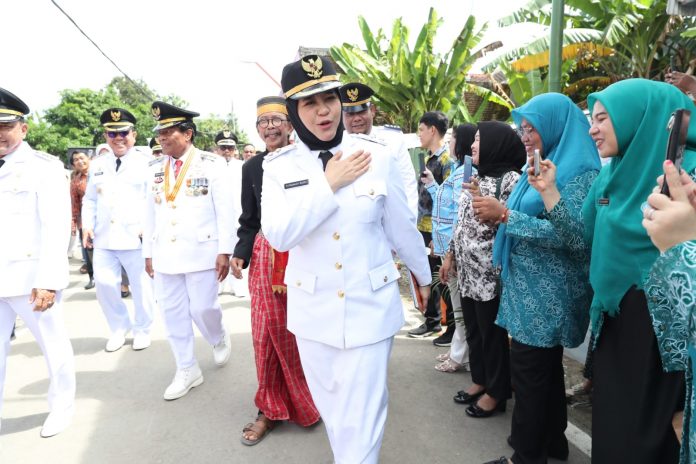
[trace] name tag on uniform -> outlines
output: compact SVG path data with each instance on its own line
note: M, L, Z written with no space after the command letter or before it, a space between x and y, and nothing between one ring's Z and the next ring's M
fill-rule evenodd
M154 182L157 183L162 183L164 180L164 172L157 172L156 174L155 172L155 177Z
M95 171L94 176L98 176L103 175L103 171L97 171L99 172L96 172Z
M308 179L304 179L306 180L301 180L288 183L284 184L284 188L287 189L293 188L301 186L308 185L309 182Z

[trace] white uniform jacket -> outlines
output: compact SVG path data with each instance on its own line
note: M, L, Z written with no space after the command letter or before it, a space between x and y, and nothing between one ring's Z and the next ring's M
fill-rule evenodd
M0 169L0 217L3 225L0 229L0 297L30 295L32 288L59 290L67 287L69 273L67 251L70 238L71 215L69 185L61 162L53 156L33 150L25 141L14 152L4 157L5 163Z
M90 165L89 176L82 204L82 221L83 229L94 230L94 248L114 250L132 250L141 248L141 235L143 231L148 175L148 162L153 158L133 148L122 156L118 173L116 169L116 157L110 152L93 160Z
M232 187L232 198L233 198L236 215L234 218L235 231L239 226L239 217L242 211L241 199L242 187L242 168L244 161L238 159L232 158L229 160L222 159L225 161L227 172L227 181L231 183ZM236 246L238 239L235 233L233 245Z
M406 139L403 133L398 127L382 126L373 126L370 136L371 135L379 139L384 140L392 151L392 155L395 159L405 187L408 205L416 219L418 212L418 194L416 172L406 145Z
M297 336L339 348L350 348L371 344L392 336L403 326L404 320L398 285L399 274L392 259L392 244L400 257L413 272L421 285L429 285L431 277L421 235L416 229L412 211L408 207L402 181L397 167L383 142L368 136L344 134L343 143L331 151L342 150L346 157L361 148L372 153L370 170L351 184L333 193L324 175L317 151L312 151L300 141L267 156L264 162L264 175L262 195L262 231L271 245L281 251L290 250L289 262L285 272L285 282L288 288L288 329Z
M168 156L163 156L151 162L149 189L143 246L143 257L152 259L154 271L167 274L179 274L214 269L218 254L229 254L233 252L236 235L235 221L239 216L233 197L233 188L226 172L225 161L222 157L193 148L180 158L185 165L188 157L193 157L180 190L171 204L165 199L164 184L165 169L169 169L171 192L174 184L174 159Z

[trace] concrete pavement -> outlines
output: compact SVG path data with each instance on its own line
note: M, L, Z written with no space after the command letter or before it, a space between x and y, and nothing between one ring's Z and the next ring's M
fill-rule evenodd
M224 368L214 366L211 347L198 335L195 350L206 381L183 398L167 403L161 396L174 375L173 359L159 316L154 325L152 347L135 353L129 343L116 353L104 352L108 328L92 291L82 290L87 278L77 273L78 261L72 261L70 288L64 292L64 310L76 357L77 377L76 415L71 426L64 433L48 439L40 438L39 431L48 412L46 398L48 383L46 367L37 344L28 330L20 327L9 358L0 444L0 463L101 463L270 463L332 463L332 458L323 424L307 429L285 423L276 428L263 442L251 448L239 442L242 427L256 416L253 401L256 385L256 377L250 330L249 299L227 295L221 297L226 325L232 333L233 355ZM395 342L390 367L390 410L381 456L382 464L439 463L477 464L511 453L505 441L509 433L512 405L508 403L508 412L488 419L470 419L451 398L456 391L466 387L471 382L469 373L444 374L433 369L435 356L447 349L434 347L430 340L408 339L405 327ZM569 463L589 463L590 459L572 445ZM571 427L576 442L586 449L588 437ZM406 309L408 326L415 326L420 322L415 311Z

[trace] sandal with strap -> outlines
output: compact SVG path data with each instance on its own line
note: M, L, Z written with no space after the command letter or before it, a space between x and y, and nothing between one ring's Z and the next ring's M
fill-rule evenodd
M463 365L449 359L435 366L435 369L441 372L449 373L453 373L459 370Z
M248 446L254 446L263 440L273 429L275 425L275 421L268 419L264 414L259 414L254 423L248 423L243 429L243 433L240 439L241 443ZM244 433L251 432L255 434L256 438L255 439L245 438Z

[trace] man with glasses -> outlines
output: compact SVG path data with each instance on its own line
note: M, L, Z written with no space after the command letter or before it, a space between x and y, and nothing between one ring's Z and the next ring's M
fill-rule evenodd
M16 316L20 316L37 341L45 358L50 376L49 403L50 412L39 434L43 437L50 437L63 431L70 423L73 416L76 383L73 352L70 340L64 326L61 296L62 290L68 286L68 261L66 253L70 235L70 199L68 182L61 163L53 156L33 150L24 140L29 129L24 117L31 111L25 103L7 90L0 89L0 217L5 222L0 232L0 407L1 412L7 358L10 347L10 338Z
M238 153L237 149L238 137L232 132L228 130L223 130L216 135L215 140L217 150L217 154L221 155L229 164L231 160L238 160Z
M128 111L121 108L110 108L102 113L100 121L105 131L105 139L112 151L94 159L91 164L89 177L82 205L83 247L93 249L93 265L97 298L106 318L111 333L105 348L107 352L117 351L124 345L128 332L133 332L132 350L143 350L151 345L150 330L152 322L154 302L150 282L145 272L141 252L141 246L147 189L149 156L134 149L137 134L134 129L136 118ZM130 318L128 310L121 297L122 272L122 266L129 277L134 306L134 318Z
M266 240L261 230L261 202L263 171L263 161L267 154L287 146L293 128L288 119L288 114L285 100L280 97L264 97L257 101L257 117L256 126L259 135L266 145L266 150L248 160L242 168L242 214L239 219L238 240L231 262L232 271L237 278L241 278L242 268L250 267L249 279L251 298L252 335L259 386L254 400L258 411L255 422L247 424L242 431L241 442L246 445L256 445L273 429L276 421L290 420L302 426L308 426L319 421L319 414L313 402L304 376L294 335L287 330L287 306L286 287L283 280L288 253L275 251Z

